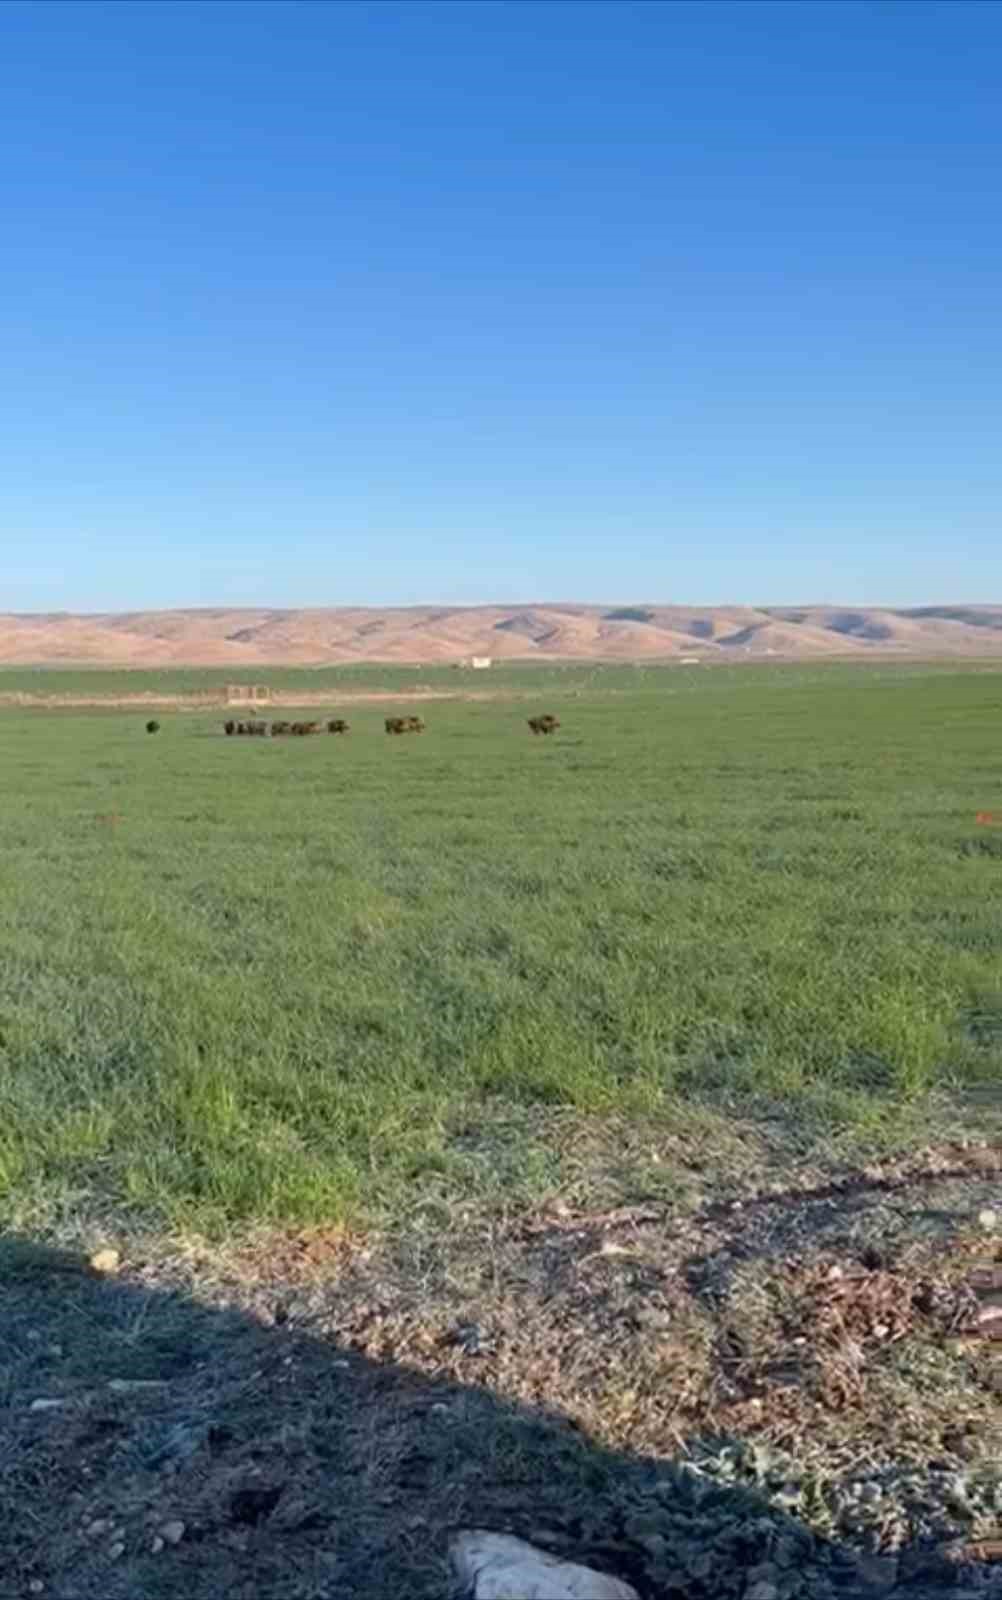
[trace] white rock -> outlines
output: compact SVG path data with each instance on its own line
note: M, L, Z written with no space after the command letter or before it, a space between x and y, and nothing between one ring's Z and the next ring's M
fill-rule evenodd
M183 1538L186 1530L186 1524L181 1519L173 1519L162 1525L161 1534L168 1544L173 1546L179 1544Z
M980 1211L978 1215L978 1222L982 1229L989 1232L994 1231L997 1225L998 1219L997 1213L992 1208L985 1208Z
M120 1254L116 1249L108 1247L97 1251L90 1256L89 1263L92 1270L99 1275L105 1276L115 1274L118 1270L120 1263Z
M34 1412L41 1412L60 1409L67 1403L65 1399L61 1398L37 1398L31 1402L29 1409Z
M639 1600L636 1591L625 1581L582 1566L565 1562L515 1537L482 1530L471 1530L460 1534L453 1540L450 1552L454 1567L461 1582L467 1586L475 1600Z

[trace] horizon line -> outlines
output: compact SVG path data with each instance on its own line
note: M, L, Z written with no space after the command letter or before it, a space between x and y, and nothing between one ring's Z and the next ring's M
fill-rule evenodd
M131 605L93 609L47 608L36 610L1 610L0 615L10 618L120 617L143 613L390 611L414 611L437 609L449 612L487 610L576 608L586 610L641 608L701 611L721 610L776 611L871 610L905 614L931 609L991 610L1002 606L1002 600L929 600L908 604L874 601L850 602L828 601L773 602L763 603L736 600L707 602L640 599L591 601L537 600L494 600L454 602L430 600L407 602L362 602L344 601L321 604L271 603L257 602L156 605Z

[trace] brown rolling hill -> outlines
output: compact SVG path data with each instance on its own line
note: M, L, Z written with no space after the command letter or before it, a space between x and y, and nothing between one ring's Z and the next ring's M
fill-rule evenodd
M330 663L452 663L476 654L501 659L711 660L816 659L844 656L924 657L928 658L1002 656L1002 605L932 605L907 609L818 606L765 608L658 605L582 605L550 603L509 606L379 608L201 609L95 614L0 614L0 663L131 667L191 666L320 665Z

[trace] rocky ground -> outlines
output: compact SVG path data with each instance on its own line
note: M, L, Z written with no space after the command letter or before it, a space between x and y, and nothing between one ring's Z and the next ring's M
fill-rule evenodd
M0 1594L70 1600L313 1600L442 1599L455 1591L446 1552L461 1527L493 1527L629 1580L643 1600L825 1600L840 1595L1002 1594L1002 1157L996 1144L952 1141L864 1168L756 1173L753 1158L726 1185L703 1183L699 1148L688 1150L693 1189L678 1201L586 1209L572 1191L531 1212L456 1213L446 1229L432 1212L385 1237L319 1231L262 1235L228 1247L119 1239L105 1254L8 1237L2 1248L3 1337L0 1451Z

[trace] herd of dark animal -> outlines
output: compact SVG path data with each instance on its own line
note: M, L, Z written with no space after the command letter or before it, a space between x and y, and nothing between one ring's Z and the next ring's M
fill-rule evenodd
M326 727L319 721L303 722L273 721L270 725L265 721L242 722L228 720L223 724L226 736L276 737L283 736L308 736L320 734L325 731L332 735L341 735L350 732L350 725L345 719L327 720ZM418 715L386 717L384 725L386 734L424 733L427 724ZM533 735L549 735L560 727L559 720L550 713L527 719ZM146 722L146 732L151 735L160 731L160 723L154 719Z
M301 722L275 721L270 724L263 721L241 722L229 720L224 725L224 731L227 736L255 736L264 737L295 736L311 736L325 731L323 725L319 721ZM349 723L343 719L332 719L326 723L326 733L331 734L346 734L349 730Z

